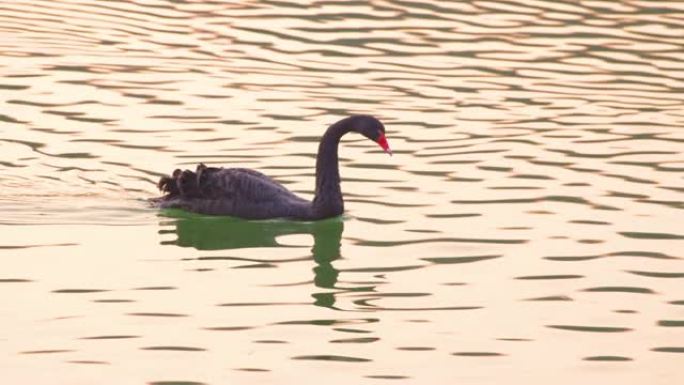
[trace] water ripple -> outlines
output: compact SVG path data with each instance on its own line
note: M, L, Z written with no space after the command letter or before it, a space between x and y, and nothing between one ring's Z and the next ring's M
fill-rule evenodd
M633 329L621 327L593 326L566 325L546 325L547 327L556 329L572 331L585 332L611 333L624 332L628 332Z
M97 365L103 385L118 381L119 369L141 354L150 365L133 366L129 374L155 385L193 385L215 383L223 374L208 364L198 376L186 360L196 358L208 363L231 356L230 374L244 384L279 372L288 383L314 375L318 365L346 367L328 372L330 383L400 380L435 384L455 358L476 364L462 367L460 375L489 383L530 374L529 365L504 365L489 371L485 366L556 351L534 375L537 382L551 382L554 373L570 373L569 382L585 379L589 369L628 365L635 379L656 372L673 379L678 374L671 361L683 347L670 343L681 334L681 228L683 152L682 6L679 2L609 1L570 2L505 0L462 2L391 0L381 2L211 1L0 1L1 64L0 165L2 293L13 310L3 315L4 343L19 354L7 357L6 376L29 384L37 381L30 368L44 360L71 382L79 382L74 365ZM386 158L375 145L358 136L345 136L339 154L347 214L332 225L241 221L156 212L146 205L160 175L197 164L259 169L308 199L313 196L315 156L323 129L344 115L375 114L384 122L395 156ZM414 362L417 354L429 364L388 372L384 362ZM581 337L585 343L570 346L558 333ZM100 330L104 319L118 323L120 330ZM26 333L26 325L41 323L40 334ZM614 349L617 337L630 352ZM297 374L277 370L297 364ZM168 340L171 335L187 335L188 341ZM150 372L162 362L166 375Z

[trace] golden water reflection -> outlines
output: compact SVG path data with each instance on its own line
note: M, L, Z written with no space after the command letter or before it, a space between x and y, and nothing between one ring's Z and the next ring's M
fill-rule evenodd
M682 2L640 1L404 1L340 2L324 0L305 5L294 1L0 1L0 303L1 378L9 383L132 384L304 383L322 379L331 384L398 382L447 384L554 383L673 384L680 378L684 232L682 228L684 153ZM374 114L384 122L395 155L390 158L361 136L346 135L339 151L346 217L323 223L252 222L161 213L146 205L161 174L198 164L259 169L305 198L312 195L317 141L326 126L348 114Z

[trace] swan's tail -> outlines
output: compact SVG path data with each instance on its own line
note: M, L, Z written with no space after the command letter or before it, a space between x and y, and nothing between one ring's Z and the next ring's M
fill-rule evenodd
M200 198L204 196L203 190L206 180L211 172L217 169L209 168L201 162L197 167L195 172L188 170L181 171L180 169L176 169L170 176L162 176L157 185L161 192L166 193L163 199L167 199L179 197L184 198Z
M181 169L175 169L171 176L162 176L158 182L157 186L161 192L166 193L170 196L176 196L181 194L178 188L177 181L181 173Z

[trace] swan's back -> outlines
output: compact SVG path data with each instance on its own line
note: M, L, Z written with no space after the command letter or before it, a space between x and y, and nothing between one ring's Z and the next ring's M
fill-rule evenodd
M194 172L187 170L183 171L177 170L169 177L162 177L159 183L159 188L168 194L154 202L161 208L179 208L204 214L225 215L236 216L249 219L258 219L282 217L289 217L305 219L312 215L311 203L295 195L279 183L265 175L255 170L240 168L213 168L200 164Z

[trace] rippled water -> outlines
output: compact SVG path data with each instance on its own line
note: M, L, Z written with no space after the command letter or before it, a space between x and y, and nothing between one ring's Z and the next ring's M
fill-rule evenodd
M33 384L118 384L333 383L558 383L674 384L682 377L680 367L684 356L684 230L682 223L684 180L684 3L652 1L375 1L371 2L209 1L11 1L0 1L0 262L0 351L0 373L5 382ZM318 223L253 222L158 211L146 207L160 174L199 163L258 168L304 196L311 197L316 142L327 125L351 113L370 113L384 120L395 156L387 157L372 143L351 134L342 142L341 163L347 215Z

